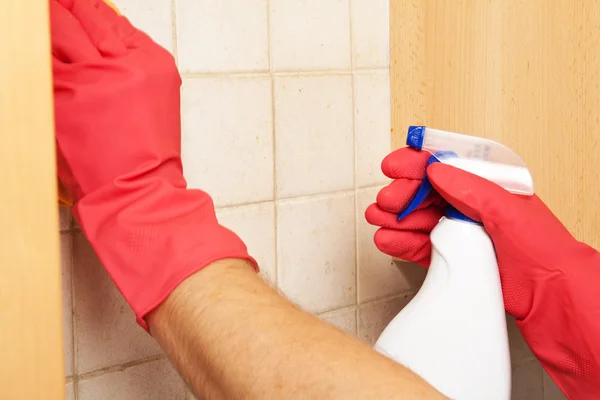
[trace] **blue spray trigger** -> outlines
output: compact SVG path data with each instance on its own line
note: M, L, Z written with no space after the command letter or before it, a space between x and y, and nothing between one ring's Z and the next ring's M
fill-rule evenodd
M417 192L414 197L409 204L399 215L397 219L399 221L401 220L411 213L426 199L429 194L433 189L432 185L428 178L426 173L419 188ZM427 163L427 167L432 164L441 160L454 157L458 157L456 153L451 151L442 151L434 154L430 157Z

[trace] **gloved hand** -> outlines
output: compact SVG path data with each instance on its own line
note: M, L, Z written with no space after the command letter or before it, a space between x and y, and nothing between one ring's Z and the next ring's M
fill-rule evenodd
M436 163L426 166L430 153L403 147L387 156L382 163L383 173L395 181L378 193L377 202L365 210L368 223L382 227L375 234L375 243L380 250L390 255L429 266L431 247L428 234L442 214L446 201L468 217L482 222L494 244L498 260L506 311L517 319L517 325L534 353L561 389L572 399L597 399L600 394L600 253L575 239L537 196L530 197L513 195L497 185L479 177L447 165ZM396 221L397 215L408 205L423 178L425 170L435 190L419 212L414 212L401 222Z
M134 311L139 323L147 329L144 317L162 302L186 278L213 262L227 258L245 259L257 269L255 261L248 255L246 246L234 233L218 224L211 198L203 191L186 189L180 154L180 77L172 56L103 2L99 0L51 0L51 18L58 175L75 203L73 214L108 272Z

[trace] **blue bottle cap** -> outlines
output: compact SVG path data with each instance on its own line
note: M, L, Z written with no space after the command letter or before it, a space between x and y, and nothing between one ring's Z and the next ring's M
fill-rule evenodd
M409 126L407 136L406 144L411 147L421 150L422 149L426 126Z

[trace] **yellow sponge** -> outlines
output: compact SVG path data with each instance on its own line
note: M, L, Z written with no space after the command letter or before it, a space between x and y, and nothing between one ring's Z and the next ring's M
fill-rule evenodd
M73 202L69 195L67 193L64 187L61 183L59 179L58 181L58 202L60 206L72 206ZM110 6L113 9L120 15L120 12L114 4L109 0L104 0L106 4Z

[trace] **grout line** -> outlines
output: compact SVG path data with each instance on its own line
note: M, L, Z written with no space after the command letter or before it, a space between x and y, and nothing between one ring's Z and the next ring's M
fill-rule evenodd
M409 289L400 293L396 293L382 297L368 300L358 305L357 304L345 306L337 308L327 309L324 311L317 313L311 313L318 317L323 317L328 316L335 313L356 308L357 314L357 326L358 324L358 312L359 308L366 306L383 303L389 301L408 297L416 294L417 290L413 289Z
M271 74L268 70L246 71L235 71L223 71L201 72L195 72L185 71L181 72L182 78L192 79L211 78L227 78L231 79L254 78L267 78L271 76Z
M360 306L373 303L386 301L392 299L414 295L417 293L420 288L414 289L416 288L410 288L402 290L392 293L391 295L387 295L371 297L368 301L361 303Z
M176 0L171 0L171 4L172 24L172 49L174 58L177 66L179 65L178 43L177 36L178 38L177 29L177 9Z
M275 193L275 199L264 200L244 202L214 207L217 212L223 212L237 209L237 208L254 205L260 205L272 203L279 204L282 202L287 202L297 200L319 199L331 196L340 195L345 195L353 193L356 190L353 188L347 188L349 189L335 190L305 195L285 197L277 197L277 193ZM383 188L387 184L378 183L376 184L372 184L356 187L357 191L379 188ZM80 232L80 228L72 229L72 232ZM276 173L276 166L274 169L274 176ZM276 181L274 184L276 192Z
M343 190L337 190L333 191L307 195L290 197L276 199L278 204L283 203L298 201L305 200L312 200L323 199L328 197L349 195L354 193L354 188L351 188Z
M283 77L301 77L324 76L330 76L335 75L346 76L351 75L355 72L362 73L371 73L384 72L390 69L382 67L378 67L376 68L364 68L352 70L339 70L335 69L329 70L313 70L297 71L299 70L283 71L262 70L254 71L229 71L207 72L195 72L185 71L181 72L181 77L191 79L208 78L228 78L232 79L237 78L250 78Z
M263 205L275 202L273 201L275 200L271 199L269 200L263 200L246 202L233 204L232 205L220 206L215 207L216 212L223 212L237 209L242 207L254 205Z
M272 38L271 27L271 13L272 7L271 0L266 0L266 10L267 32L267 43L268 49L267 54L269 69L269 73L272 74L273 70L272 59L273 61L272 53L271 36Z
M376 189L380 189L391 184L393 181L392 179L388 179L385 181L371 183L363 185L357 185L357 189L359 190Z
M127 369L137 366L150 363L152 362L167 359L165 354L156 355L147 357L129 362L121 364L115 366L111 366L100 369L82 374L77 376L78 380L86 380L94 378L105 374L124 371Z
M270 76L271 102L272 144L273 166L273 180L274 218L273 222L274 236L274 240L273 244L274 248L274 275L271 279L277 289L280 287L279 282L279 251L278 228L278 200L277 193L278 189L277 178L277 140L275 119L276 115L275 90L275 79L273 75L271 35L271 0L267 0L267 33L268 55L268 60Z
M353 27L354 29L353 9L352 4L353 6L354 0L348 0L349 6L349 31L350 49L351 71L355 71L356 67L355 56L354 58L355 51L354 44L355 46L354 39L354 34Z
M372 299L361 304L360 306L370 305L382 303L389 301L407 297L413 295L415 295L418 290L412 289L413 288L406 290L399 293L397 293L379 298Z
M350 58L351 64L351 69L353 74L351 78L351 84L352 108L351 112L352 124L353 146L354 194L353 199L354 205L353 209L354 231L354 255L355 293L355 304L358 305L359 301L360 280L359 277L360 272L359 259L359 241L358 206L358 182L357 178L358 174L358 166L357 159L358 155L356 127L356 103L355 84L354 71L355 67L354 52L352 5L354 3L350 0L348 1L349 21Z
M335 190L304 195L284 197L277 197L277 192L274 199L244 202L221 206L217 206L216 209L219 212L234 209L245 206L265 204L274 202L278 203L282 201L299 200L313 198L322 198L328 196L339 194L350 194L354 189L352 188L347 188L349 189ZM378 189L385 187L392 181L390 180L389 182L368 184L363 186L359 186L355 189L359 190ZM72 231L78 232L81 229L77 228Z
M334 309L328 311L315 314L317 317L321 318L325 318L343 311L349 311L357 307L356 305L348 305L350 306L346 306Z
M362 331L360 322L359 311L362 307L380 304L398 299L402 299L416 294L416 290L411 289L411 290L398 294L391 295L384 297L367 301L361 304L356 306L356 337L360 339L361 341L364 340L361 336ZM373 347L374 342L369 346Z

